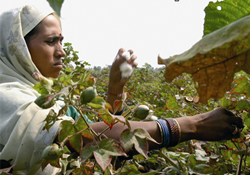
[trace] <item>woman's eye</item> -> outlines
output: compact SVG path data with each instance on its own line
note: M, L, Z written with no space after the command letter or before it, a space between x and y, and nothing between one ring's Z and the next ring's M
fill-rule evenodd
M46 40L48 41L44 41L49 44L53 44L54 42L54 40Z

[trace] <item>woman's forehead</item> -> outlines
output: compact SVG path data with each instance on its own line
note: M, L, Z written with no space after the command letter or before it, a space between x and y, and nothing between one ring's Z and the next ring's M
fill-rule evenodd
M42 32L46 35L55 35L59 36L63 35L61 33L61 27L59 21L52 15L50 15L45 18L44 18L42 22L41 21L39 28L40 26L41 32Z

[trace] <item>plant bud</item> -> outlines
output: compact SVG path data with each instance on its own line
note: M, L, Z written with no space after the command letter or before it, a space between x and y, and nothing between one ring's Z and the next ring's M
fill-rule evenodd
M58 145L54 143L54 144L48 146L43 150L42 157L43 158L47 160L53 160L58 158L59 154L58 155L59 150L59 146Z
M158 120L158 118L159 117L152 115L149 120L152 121Z
M42 76L41 78L41 82L44 86L49 87L53 86L53 80L52 79L48 79L48 78Z
M80 100L81 104L86 104L90 102L95 98L96 98L97 94L96 88L94 87L89 87L83 91L80 96Z
M134 117L138 118L142 120L143 120L147 117L149 113L149 109L148 106L144 105L139 105L135 110Z
M44 94L40 96L34 101L39 107L40 107L44 109L50 108L51 107L55 104L55 100L53 98L52 100L50 99L54 97L52 96L54 95L48 95ZM47 102L50 101L48 100L51 100L49 103L45 103Z

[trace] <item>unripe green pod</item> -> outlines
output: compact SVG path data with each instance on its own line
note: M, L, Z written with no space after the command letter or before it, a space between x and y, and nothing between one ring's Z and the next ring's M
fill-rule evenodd
M54 144L48 146L43 150L42 157L43 158L47 160L53 160L58 158L59 154L59 147L58 145L54 143Z
M144 105L139 105L135 110L134 117L138 118L142 120L143 120L147 117L149 113L149 109L148 106Z
M44 86L48 86L49 87L53 86L53 80L51 79L49 79L45 77L41 77L41 82Z
M53 96L54 95L48 95L44 94L40 96L34 101L39 107L40 107L44 109L46 109L52 107L55 103L54 99L53 101L52 99L51 102L46 104L45 103L50 100Z
M89 87L87 88L82 92L80 96L80 100L81 104L86 104L90 102L95 98L96 98L97 94L96 88L94 87Z
M153 115L148 119L151 121L159 120L158 119L158 117Z

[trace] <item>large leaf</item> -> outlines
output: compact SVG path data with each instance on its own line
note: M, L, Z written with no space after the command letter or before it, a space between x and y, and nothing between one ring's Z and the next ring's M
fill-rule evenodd
M231 90L231 93L240 94L245 94L247 98L249 98L250 100L250 80L249 80L245 77L240 77L240 78L234 81L234 83L235 87Z
M148 143L147 140L149 140L153 142L157 143L148 133L148 132L141 128L137 128L139 129L135 129L132 133L129 129L124 130L122 134L121 135L121 139L120 137L122 147L124 148L125 152L127 152L129 151L134 147L137 152L141 154L146 158L147 158L148 147Z
M92 145L90 144L86 145L81 153L81 157L83 161L87 160L88 158L94 154L94 156L98 164L99 164L103 171L105 171L105 170L110 163L112 158L112 156L127 156L122 150L122 148L113 140L109 139L105 139L101 141L98 146L96 145Z
M43 159L41 164L42 168L43 171L45 167L49 164L55 167L61 168L60 162L60 158L61 160L63 154L70 153L70 152L66 146L62 147L64 148L59 148L59 146L58 145L54 143L55 144L50 145L47 147L46 148L43 152L42 157Z
M198 91L200 98L200 102L206 103L208 99L213 98L215 99L223 97L224 93L230 89L231 83L233 81L234 73L243 70L249 74L250 72L250 57L249 53L250 49L250 16L246 16L224 27L209 34L204 37L192 47L187 51L179 55L176 55L167 59L162 59L159 55L158 60L158 64L165 64L166 68L165 77L167 82L171 82L174 78L180 75L185 72L193 75L194 81L198 82Z
M83 136L87 138L92 139L92 137L89 130L88 129L86 124L80 116L74 125L71 121L64 120L66 121L62 121L60 125L60 131L58 137L59 142L61 142L70 135L69 140L69 141L72 147L73 148L74 148L79 154L83 144L82 137ZM74 135L74 134L78 132L79 132L81 133ZM83 131L81 132L79 131Z
M46 0L48 1L50 5L56 13L60 16L61 7L64 1L65 0Z
M250 0L223 0L225 1L210 2L206 8L205 9L206 14L205 18L204 29L204 36L210 33L227 25L249 14L250 14L250 8L249 3L250 5Z

